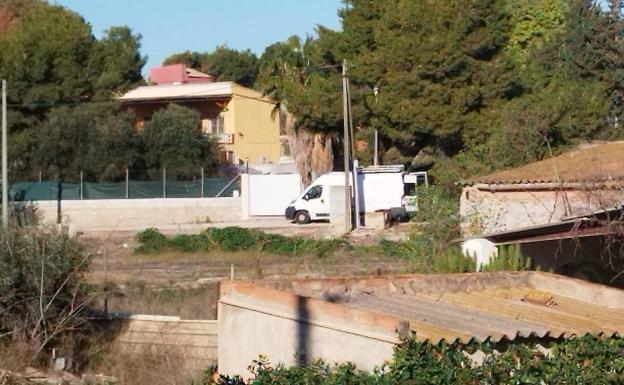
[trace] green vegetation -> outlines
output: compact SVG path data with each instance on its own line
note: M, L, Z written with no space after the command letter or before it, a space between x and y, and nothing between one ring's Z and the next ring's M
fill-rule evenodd
M247 87L253 87L256 79L258 68L258 58L249 50L239 51L231 49L226 46L219 46L214 51L201 53L187 51L182 53L174 54L165 59L163 64L167 65L172 64L184 64L189 67L211 75L215 77L217 81L233 81Z
M127 27L111 27L99 41L94 37L90 25L79 15L63 7L40 0L11 0L0 5L0 78L8 80L10 151L13 155L10 172L13 180L36 180L40 170L44 179L60 181L77 181L81 170L86 181L118 181L123 179L127 167L135 180L151 176L146 170L168 168L171 178L188 178L191 168L195 177L202 166L207 173L214 171L218 161L215 143L198 131L198 117L194 111L178 106L173 106L157 113L154 119L145 126L145 135L139 135L133 126L135 117L123 109L114 99L134 87L144 84L142 73L146 60L141 54L141 36L135 34Z
M154 228L147 229L137 235L140 245L135 249L135 253L144 254L162 252L166 250L173 250L183 252L194 252L216 250L230 251L253 250L281 255L316 255L321 257L334 251L351 247L349 243L341 239L323 240L318 240L294 237L287 237L275 234L267 234L259 231L237 227L227 227L223 228L209 228L198 234L188 235L177 235L169 239Z
M171 172L167 174L171 176L191 177L197 174L197 170L203 167L207 173L214 170L219 162L218 157L219 151L216 143L211 138L204 135L198 128L200 117L198 112L172 103L166 108L154 113L150 121L146 123L142 137L146 167L150 169L160 170L166 168L178 174L174 176Z
M316 138L312 142L336 141L342 131L341 62L348 60L354 120L358 139L371 144L373 129L379 129L382 163L401 163L412 169L428 169L440 184L544 158L551 147L555 153L585 140L624 138L620 122L623 118L624 53L623 22L616 1L608 12L589 0L474 0L469 2L396 0L390 1L347 0L340 12L342 27L338 32L319 25L316 35L302 39L295 37L268 46L259 58L249 51L238 51L222 45L210 52L184 52L170 56L165 63L183 63L213 75L219 80L232 80L266 93L294 115L296 132ZM94 37L90 27L78 14L41 0L9 0L0 6L0 77L9 79L11 152L19 155L11 174L16 178L32 177L29 172L43 170L55 175L62 169L67 176L83 167L90 179L114 179L126 167L137 170L186 160L186 154L177 151L165 161L156 153L147 153L159 146L145 146L127 132L133 119L122 113L108 113L105 108L74 109L86 103L107 101L143 82L141 74L146 59L140 53L140 37L126 27L112 27L100 40ZM56 135L60 143L54 156L64 148L96 147L86 162L83 154L72 151L50 163L45 149L34 141L42 125L80 131L75 140ZM306 166L300 165L304 175L309 167L324 172L333 158L304 145ZM188 154L191 164L214 164L215 155L193 139L194 146ZM110 133L96 135L74 123L83 120L82 115L110 125ZM361 165L371 160L371 145L358 147ZM116 137L117 144L108 143L106 137Z
M516 271L529 270L531 261L529 257L522 256L519 245L512 245L510 246L499 246L498 255L492 259L488 265L481 267L482 271L490 272L503 271Z
M85 282L83 275L89 267L90 254L63 230L54 227L34 226L29 225L0 232L0 241L3 246L0 250L0 348L18 342L25 345L29 353L28 359L33 360L42 359L41 355L49 345L58 343L66 336L77 332L86 327L87 311L92 299L90 287Z
M255 385L273 385L324 384L331 385L354 384L379 385L410 384L414 385L457 384L561 384L593 385L598 384L618 384L624 382L624 339L618 338L596 337L588 335L570 340L552 343L550 354L546 355L535 346L523 343L512 344L503 352L496 354L488 343L468 346L422 343L411 340L405 342L395 350L393 361L374 372L363 372L348 363L333 367L320 361L305 367L273 367L262 357L251 365L253 377L249 383ZM469 352L479 349L485 353L483 364L478 366L462 353L464 349ZM241 385L247 383L238 378L222 377L215 383L222 385ZM195 384L215 384L210 378L210 371L206 371L206 377Z

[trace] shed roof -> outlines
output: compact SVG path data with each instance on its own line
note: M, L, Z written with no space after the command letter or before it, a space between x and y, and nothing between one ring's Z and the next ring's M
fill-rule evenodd
M492 184L539 183L589 182L620 181L624 180L624 141L588 144L584 145L574 150L569 151L555 157L528 164L520 167L496 172L489 175L473 178L472 182Z
M285 284L277 282L257 284L241 283L226 284L223 288L221 301L227 303L235 296L237 307L246 302L250 307L261 306L260 311L270 315L273 311L282 316L288 313L287 309L300 302L288 297L308 297L305 322L322 324L328 327L347 325L351 328L365 327L379 335L395 335L398 325L408 325L418 339L437 343L441 341L452 342L490 341L495 342L520 338L566 338L591 333L611 336L624 334L624 291L552 274L539 272L501 273L483 273L339 279L297 280Z

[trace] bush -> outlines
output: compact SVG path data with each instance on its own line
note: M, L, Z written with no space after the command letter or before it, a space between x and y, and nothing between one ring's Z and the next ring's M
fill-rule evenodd
M135 253L148 253L161 252L168 249L184 252L208 251L217 248L221 250L231 252L245 250L255 250L282 255L292 255L313 254L319 256L323 256L338 249L352 246L347 241L339 239L323 240L317 240L294 237L290 237L274 234L267 234L256 230L237 227L227 227L223 228L209 228L199 234L187 235L178 235L169 239L155 228L149 228L138 234L137 239L140 245L135 249Z
M223 228L210 228L204 232L211 240L218 244L221 249L225 251L247 250L257 245L259 240L259 232L239 227L227 227Z
M135 252L145 254L155 252L160 252L167 246L168 242L167 238L155 228L149 228L137 234L137 240L141 245L135 249Z
M85 319L87 308L90 304L90 288L83 278L83 274L89 267L90 257L85 248L68 235L65 230L60 230L56 227L29 226L0 231L0 240L3 246L0 250L0 342L21 340L32 347L34 359L50 344L59 341L63 336L77 331L86 326Z
M168 243L170 247L176 250L184 252L197 252L203 250L210 250L210 241L204 232L200 234L189 235L183 234L174 236Z

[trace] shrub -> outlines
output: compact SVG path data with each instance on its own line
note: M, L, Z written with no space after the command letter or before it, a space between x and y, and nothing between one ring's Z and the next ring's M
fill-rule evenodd
M161 233L155 228L149 228L137 234L137 239L140 244L140 246L135 249L135 252L140 253L149 253L162 251L167 245L168 241L165 235Z
M90 255L83 246L70 237L65 230L55 227L29 226L0 231L0 240L3 246L0 250L0 342L20 340L32 347L34 359L50 344L59 341L63 336L77 331L86 326L85 317L91 298L91 291L82 276L89 266Z
M527 258L522 255L519 245L512 245L508 246L503 246L499 247L498 255L491 259L490 263L484 266L480 266L480 270L488 272L507 271L521 271L528 270L531 262L530 258Z
M257 245L259 240L259 232L256 231L238 227L227 227L223 228L211 228L205 231L204 234L217 244L219 245L222 250L227 251L247 250Z
M210 241L204 232L200 234L196 234L190 235L183 234L174 236L168 243L170 247L176 250L184 252L195 252L203 250L210 250Z
M253 249L279 255L290 255L313 254L319 256L323 256L338 249L352 246L347 241L339 239L323 240L317 240L263 233L257 230L234 227L227 227L223 228L209 228L199 234L187 235L177 235L170 239L154 228L147 229L137 235L140 245L135 249L135 253L149 253L160 252L168 248L182 252L190 252L207 251L216 248L226 251L236 251Z

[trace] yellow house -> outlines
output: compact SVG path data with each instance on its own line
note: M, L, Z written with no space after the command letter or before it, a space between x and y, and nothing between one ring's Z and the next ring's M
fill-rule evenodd
M279 163L280 157L289 155L285 137L281 131L280 115L273 100L256 91L231 82L215 82L211 80L198 81L183 77L177 81L164 81L154 85L143 86L128 92L120 98L123 104L137 116L136 127L140 130L144 121L149 119L154 112L173 102L200 112L201 120L198 125L206 135L212 135L220 145L223 159L235 164L250 164ZM186 69L187 74L196 74L198 72Z

